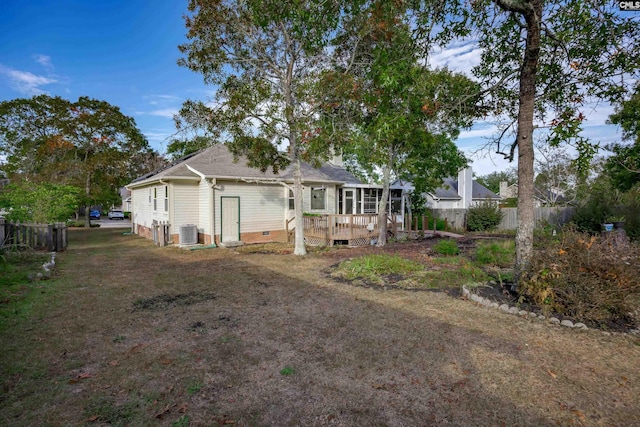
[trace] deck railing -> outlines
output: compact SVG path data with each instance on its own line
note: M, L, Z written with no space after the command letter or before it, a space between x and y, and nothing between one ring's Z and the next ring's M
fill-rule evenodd
M313 215L304 217L304 228L305 238L309 243L323 245L332 245L337 241L345 241L352 245L357 245L368 244L370 240L377 237L378 233L378 214L326 214L317 216Z

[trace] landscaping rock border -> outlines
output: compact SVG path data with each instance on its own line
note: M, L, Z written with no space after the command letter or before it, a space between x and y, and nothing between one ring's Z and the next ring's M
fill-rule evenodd
M515 306L510 306L506 303L501 305L487 298L478 295L473 292L464 284L462 287L462 295L469 300L488 308L496 309L504 313L532 319L536 319L542 321L546 321L551 324L563 326L570 329L581 330L589 330L588 326L580 322L576 322L566 319L561 320L555 317L550 317L547 319L544 315L526 310L522 310ZM633 335L640 335L640 329L633 329L627 333ZM605 335L610 335L617 334L615 332L601 331Z

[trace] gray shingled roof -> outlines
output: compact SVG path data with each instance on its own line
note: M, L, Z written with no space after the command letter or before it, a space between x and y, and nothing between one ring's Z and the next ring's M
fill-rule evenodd
M167 179L174 178L188 178L199 179L198 174L189 169L189 167L207 177L215 178L256 179L292 181L293 175L291 167L275 175L271 169L264 172L248 166L246 157L239 157L237 163L226 146L221 144L212 146L179 160L172 165L138 178L131 183L137 183L152 182L163 178ZM359 180L345 170L325 163L321 168L317 169L302 161L301 170L303 182L354 183L361 184Z
M472 199L501 199L501 197L477 182L473 179L472 184L473 184L472 189Z
M458 193L458 181L452 178L445 178L443 181L443 185L431 193L435 198L440 199L456 199L454 200L462 199Z
M443 185L429 193L436 199L460 200L462 198L458 193L458 180L450 177L443 180ZM485 187L474 180L472 182L472 199L484 199L488 198L493 199L500 199L500 197Z

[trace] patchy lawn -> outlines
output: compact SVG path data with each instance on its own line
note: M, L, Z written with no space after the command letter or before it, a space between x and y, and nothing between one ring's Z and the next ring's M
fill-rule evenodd
M157 248L147 240L115 230L72 230L69 251L58 255L54 280L39 282L40 289L29 297L30 311L4 320L0 332L1 355L0 424L16 426L47 425L421 425L640 425L640 343L636 337L618 335L606 336L596 331L579 332L507 315L440 293L358 286L330 277L331 267L362 254L396 253L417 262L429 256L429 241L391 245L383 250L376 248L318 250L303 259L289 254L285 246L187 251L175 248Z

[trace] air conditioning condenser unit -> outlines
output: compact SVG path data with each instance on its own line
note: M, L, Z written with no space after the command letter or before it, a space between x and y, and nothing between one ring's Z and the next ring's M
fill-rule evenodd
M179 243L185 245L194 244L198 244L198 230L196 224L186 224L180 226L179 233Z

